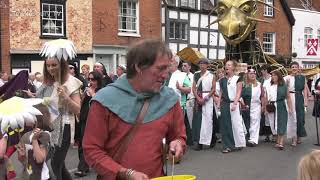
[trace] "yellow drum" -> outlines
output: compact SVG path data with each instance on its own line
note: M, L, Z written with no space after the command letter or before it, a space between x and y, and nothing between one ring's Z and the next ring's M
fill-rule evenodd
M196 180L196 177L192 175L175 175L174 177L173 175L173 180ZM162 177L151 179L152 180L172 180L172 176L164 176L166 177Z

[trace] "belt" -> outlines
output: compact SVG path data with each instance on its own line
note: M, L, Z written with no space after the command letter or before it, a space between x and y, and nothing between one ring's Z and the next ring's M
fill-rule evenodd
M289 93L302 93L302 91L289 91Z
M210 93L212 91L198 91L201 93Z

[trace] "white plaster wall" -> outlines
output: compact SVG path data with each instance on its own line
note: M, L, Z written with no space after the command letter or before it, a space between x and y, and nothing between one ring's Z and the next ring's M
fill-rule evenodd
M203 45L208 45L208 32L204 31L201 31L200 34L200 44Z
M174 55L175 54L177 53L177 44L175 43L169 43L169 47Z
M161 22L164 23L165 23L165 8L162 8L161 13Z
M175 11L169 10L169 18L176 19L178 18L178 15L177 11Z
M162 33L161 31L162 35L162 41L165 41L165 26L162 27Z
M311 11L303 10L292 8L292 11L296 20L294 27L293 25L292 44L292 51L297 53L297 57L296 59L301 65L302 61L315 61L319 62L320 60L320 47L318 47L317 56L307 56L307 47L304 46L304 29L305 27L309 27L313 29L313 38L317 38L317 32L319 28L320 30L320 12Z
M218 33L216 32L210 32L210 38L209 36L210 39L209 44L213 46L217 46Z
M218 23L213 23L215 24L210 25L210 29L218 29ZM215 16L210 16L210 23L216 20L218 18Z
M198 42L198 31L191 30L190 33L190 38L189 36L190 42L190 44L196 44L197 46Z
M191 13L190 14L190 27L198 27L199 19L199 14Z
M218 59L224 59L225 57L225 50L219 49L218 54L219 52L218 57Z
M186 12L180 12L180 19L187 20L188 20L188 13Z
M187 47L189 45L185 44L180 44L179 47L179 51Z
M208 24L209 26L208 19L208 15L203 15L202 13L201 18L201 23L200 27L203 28L207 28Z
M215 49L209 49L209 59L216 59L217 50Z
M200 51L203 56L204 54L204 57L207 57L207 48L200 48Z
M219 36L219 46L226 46L226 42L221 33Z

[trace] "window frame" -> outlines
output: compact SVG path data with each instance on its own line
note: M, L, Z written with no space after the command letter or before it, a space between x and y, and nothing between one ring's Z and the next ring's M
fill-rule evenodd
M273 8L266 5L262 5L264 6L264 11L263 13L264 17L273 17L275 16L275 12ZM264 0L264 3L274 6L274 0ZM269 15L269 9L271 13Z
M139 8L140 10L139 2L138 0L134 1L120 0L117 2L119 3L118 20L118 36L128 36L137 37L141 37L140 32L140 22L139 15L140 13ZM129 29L122 29L121 26L122 21L120 19L123 17L121 13L122 7L122 2L129 3L135 3L135 16L136 17L130 16L126 14L126 26L127 24L127 19L130 18L135 18L135 26L135 30ZM131 25L134 23L133 21L130 21ZM128 3L127 6L128 8ZM132 5L131 6L132 8Z
M266 54L275 55L276 53L275 54L276 46L276 33L274 32L264 32L263 35L262 46L263 50ZM266 34L271 34L272 36L272 42L266 42L265 39L265 35L268 35ZM272 48L272 51L271 52L267 51L266 52L265 44L271 44Z
M43 39L55 39L62 38L66 39L67 38L66 31L67 27L66 26L66 0L40 0L40 38ZM43 19L43 4L56 5L54 6L58 5L62 6L62 29L62 34L47 34L43 32L43 26L44 28Z
M179 0L179 7L187 8L192 9L197 9L198 0ZM194 1L194 7L191 7L190 5L190 1ZM186 1L187 3L187 5L182 5L182 1Z
M169 22L168 33L169 31L168 35L168 39L171 40L188 41L188 34L189 28L188 28L189 26L188 21L179 21L172 19L170 19ZM179 31L179 37L176 36L176 28L177 23L178 23L180 30L179 29L180 33ZM173 34L174 32L174 37L171 37L171 26L172 28L171 24L174 23L174 24L173 28L174 26ZM183 24L185 29L184 35L185 33L185 39L182 38L183 34L182 28L183 30Z
M308 38L313 38L313 28L309 27L305 27L304 30L304 47L307 47L308 41L307 43ZM309 32L312 32L308 34L306 31L307 29L312 31Z

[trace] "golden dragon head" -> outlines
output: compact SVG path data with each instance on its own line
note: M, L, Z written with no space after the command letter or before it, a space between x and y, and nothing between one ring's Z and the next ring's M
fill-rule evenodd
M264 22L268 22L263 20L257 19L255 18L257 11L257 3L261 3L270 6L261 1L257 0L219 0L216 7L212 10L217 12L218 17L216 21L210 23L210 25L218 22L218 27L223 36L228 43L228 44L235 45L240 43L245 40L255 27L257 21ZM273 6L270 7L274 8Z

